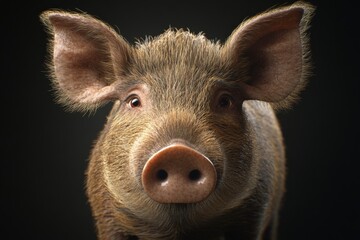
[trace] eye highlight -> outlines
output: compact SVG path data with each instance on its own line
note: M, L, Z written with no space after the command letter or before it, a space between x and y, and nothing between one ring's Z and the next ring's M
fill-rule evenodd
M133 95L129 97L126 101L129 107L132 108L138 108L142 106L140 98L136 95Z

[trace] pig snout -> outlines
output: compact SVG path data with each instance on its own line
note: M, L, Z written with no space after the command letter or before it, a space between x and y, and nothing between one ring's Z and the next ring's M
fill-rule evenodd
M215 188L217 180L217 174L213 163L204 155L190 147L180 144L172 144L172 145L165 147L157 152L149 158L144 167L142 173L142 183L145 191L150 198L160 203L194 203L199 202L207 198Z

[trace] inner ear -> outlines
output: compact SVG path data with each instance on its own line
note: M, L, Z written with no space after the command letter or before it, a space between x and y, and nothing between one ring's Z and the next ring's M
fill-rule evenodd
M296 87L299 83L301 79L303 61L302 60L302 46L299 29L284 29L269 34L256 41L253 45L249 47L248 52L244 54L245 59L248 59L249 63L249 80L245 86L249 98L257 99L272 102L278 102L287 97Z
M299 3L293 5L272 10L251 18L239 26L232 34L224 45L224 53L231 63L233 70L239 78L238 83L241 85L242 93L244 100L260 100L275 103L279 106L285 106L293 100L305 84L306 69L308 65L307 60L307 43L305 31L307 29L308 19L311 15L312 9L310 5Z
M57 95L59 102L72 109L86 110L93 109L102 104L117 97L117 85L124 81L124 74L128 65L128 61L130 54L130 47L125 40L106 24L86 14L71 13L59 11L46 11L41 16L42 21L49 29L52 37L49 51L52 58L50 65L52 72L54 88L57 90Z

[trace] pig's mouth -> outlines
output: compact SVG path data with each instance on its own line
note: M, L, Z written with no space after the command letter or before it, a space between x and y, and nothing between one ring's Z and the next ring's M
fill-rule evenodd
M159 239L190 240L188 239L195 240L209 239L216 240L223 240L238 239L234 234L236 231L236 227L227 227L228 221L222 216L213 218L209 218L209 216L203 215L195 210L198 204L165 204L164 207L166 206L168 214L163 214L159 217L155 218L151 221L148 222L148 226L155 232L157 236L165 235L165 237L153 238L155 239ZM130 239L142 239L135 236Z

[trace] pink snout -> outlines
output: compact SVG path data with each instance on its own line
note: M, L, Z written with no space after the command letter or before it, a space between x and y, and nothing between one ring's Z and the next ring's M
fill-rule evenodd
M217 177L215 167L209 159L199 152L187 146L180 144L174 144L162 149L153 155L146 163L142 172L142 183L145 191L150 198L160 203L194 203L199 202L207 198L215 188Z

